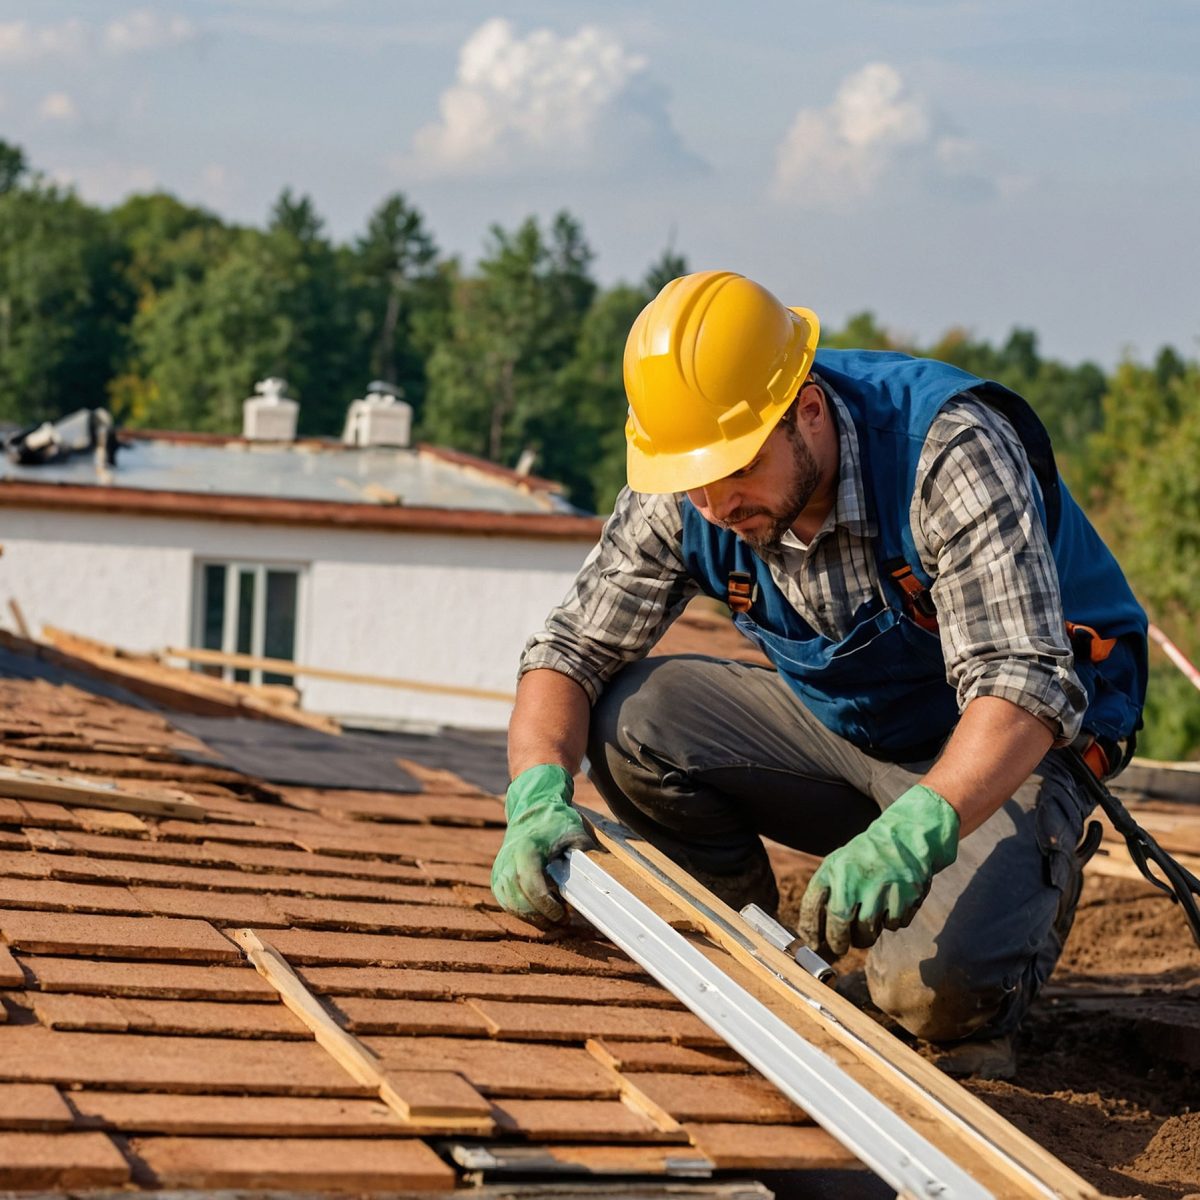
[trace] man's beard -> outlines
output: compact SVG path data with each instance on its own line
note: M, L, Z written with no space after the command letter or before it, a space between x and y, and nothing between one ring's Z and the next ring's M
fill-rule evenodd
M790 529L807 505L820 483L820 469L810 450L799 434L788 427L784 432L793 453L793 469L791 486L777 508L749 507L736 510L720 523L722 527L728 528L754 517L764 516L770 519L764 530L751 533L736 533L738 537L756 552L777 550L785 533Z

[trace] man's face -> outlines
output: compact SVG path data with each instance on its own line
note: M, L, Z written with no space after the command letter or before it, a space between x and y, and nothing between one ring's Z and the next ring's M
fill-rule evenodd
M784 534L797 521L822 481L819 465L795 424L793 411L786 414L764 443L758 454L742 469L705 487L688 491L687 496L703 517L712 523L732 531L753 549L759 551L777 548Z

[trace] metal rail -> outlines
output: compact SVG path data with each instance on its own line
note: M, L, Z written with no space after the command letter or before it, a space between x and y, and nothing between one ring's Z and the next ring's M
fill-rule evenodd
M932 1200L989 1200L993 1195L850 1076L835 1061L804 1038L705 957L639 899L581 851L570 850L547 869L565 900L639 963L775 1085L900 1194Z

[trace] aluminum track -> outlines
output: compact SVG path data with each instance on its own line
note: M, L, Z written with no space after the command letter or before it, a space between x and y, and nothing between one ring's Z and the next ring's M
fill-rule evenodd
M570 849L547 869L567 902L632 957L749 1062L901 1195L935 1200L984 1200L995 1196L819 1050L709 960L644 903L583 852Z

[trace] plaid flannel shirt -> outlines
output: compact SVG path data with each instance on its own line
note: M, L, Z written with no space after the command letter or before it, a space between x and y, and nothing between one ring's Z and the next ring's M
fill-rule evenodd
M1048 721L1062 745L1077 735L1086 705L1065 630L1056 569L1035 505L1031 473L1020 439L1004 417L966 392L944 407L931 426L919 459L909 519L923 568L931 575L948 682L955 688L960 711L976 696L999 696ZM643 656L699 590L681 561L683 494L645 495L623 489L602 534L565 598L526 646L520 671L549 667L579 682L593 702L622 666ZM857 435L846 409L827 384L822 384L837 416L840 457L836 504L812 542L805 546L789 532L778 548L761 554L783 595L815 631L837 641L848 635L860 606L883 593L873 542L876 530L863 491Z

